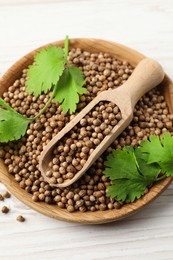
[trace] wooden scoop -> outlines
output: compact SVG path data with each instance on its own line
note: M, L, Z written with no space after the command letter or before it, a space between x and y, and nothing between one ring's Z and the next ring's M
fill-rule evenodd
M149 58L145 58L138 64L133 73L127 81L121 86L116 89L112 90L103 91L84 108L81 112L60 131L44 148L40 156L39 164L39 168L44 179L53 186L60 187L65 187L70 185L79 179L99 157L111 144L122 132L125 128L129 125L133 118L133 111L136 104L139 99L147 92L156 86L161 83L164 77L164 72L159 64L155 61ZM45 176L46 171L50 170L48 166L53 157L52 151L60 139L71 130L74 126L78 124L80 120L94 108L100 101L107 101L112 102L118 106L121 112L122 118L107 136L103 140L96 148L89 157L82 169L74 175L73 179L66 180L60 184L54 184L50 183L49 178Z

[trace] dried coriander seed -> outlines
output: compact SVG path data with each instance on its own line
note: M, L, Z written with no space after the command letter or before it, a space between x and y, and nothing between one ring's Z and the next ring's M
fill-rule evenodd
M25 220L25 219L22 215L18 215L20 216L17 216L16 220L20 222L24 222Z
M10 198L11 196L11 194L7 191L6 190L3 194L3 197L6 198Z
M3 201L4 199L5 198L1 195L3 194L0 194L0 201Z
M5 214L7 214L9 212L9 208L7 206L3 206L1 209L1 212Z

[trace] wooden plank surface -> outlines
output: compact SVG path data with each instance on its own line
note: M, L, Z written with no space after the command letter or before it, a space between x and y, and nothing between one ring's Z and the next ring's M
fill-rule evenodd
M28 1L22 0L0 0L0 76L19 58L31 50L43 44L64 38L67 33L71 37L95 37L119 42L137 50L159 61L163 66L168 75L173 79L173 0L167 0L103 0L35 0ZM5 216L0 212L0 259L73 259L88 260L141 259L164 260L173 259L173 250L172 246L173 236L173 184L154 202L139 213L125 220L111 224L96 226L88 226L57 221L39 214L29 208L13 197L4 203L0 202L0 207L5 204L10 207L10 212ZM18 223L15 219L21 213L28 220L24 223ZM6 189L0 183L0 192Z

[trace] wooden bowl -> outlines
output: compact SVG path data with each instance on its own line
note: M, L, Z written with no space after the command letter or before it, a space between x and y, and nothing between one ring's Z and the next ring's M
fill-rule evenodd
M138 211L153 200L171 183L172 179L171 177L165 179L157 183L151 188L147 194L133 203L127 204L121 208L117 210L117 209L102 211L90 212L85 212L83 213L79 212L69 213L67 210L58 208L56 205L49 205L43 202L39 202L37 203L32 201L32 196L24 190L20 188L18 183L15 180L13 176L8 173L7 168L4 164L3 160L0 160L0 181L2 181L10 192L20 200L30 207L37 211L50 217L65 221L82 223L89 224L96 224L109 222L118 220L126 217ZM70 48L75 48L79 47L87 51L98 52L107 52L119 59L128 61L135 67L139 61L145 57L145 56L125 46L115 43L102 40L94 39L70 39ZM33 62L33 58L35 54L39 49L36 49L23 57L12 66L4 75L0 80L0 97L14 82L14 81L20 77L23 69ZM173 113L173 84L169 78L166 75L160 87L165 97L170 112ZM63 41L59 41L50 44L52 45L63 46ZM43 46L40 48L50 45L49 43L48 45Z

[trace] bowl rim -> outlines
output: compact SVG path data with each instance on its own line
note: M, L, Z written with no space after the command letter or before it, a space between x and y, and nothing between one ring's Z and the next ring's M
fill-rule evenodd
M102 211L88 212L75 212L71 213L64 209L59 208L56 204L50 205L43 202L34 202L32 199L32 195L26 192L24 189L20 188L19 184L12 175L8 173L7 168L4 164L3 160L0 158L0 181L5 184L7 188L12 194L25 204L31 208L45 215L59 220L78 223L89 224L98 224L116 221L127 217L137 212L147 205L159 196L161 192L163 192L172 181L173 177L169 177L155 184L150 188L149 192L133 203L125 204L122 208ZM78 46L86 46L86 49L92 47L93 52L97 50L99 45L99 50L104 49L106 44L109 53L122 60L122 53L128 54L124 58L128 61L134 66L141 60L146 57L137 51L119 43L114 42L110 41L92 38L75 38L69 40L69 47L72 48L77 45ZM65 40L61 40L46 44L40 47L35 49L22 57L10 67L0 79L0 96L20 75L23 69L33 62L33 57L37 51L50 45L53 45L62 47ZM166 74L164 81L161 85L168 84L169 88L169 95L173 95L173 83ZM117 55L111 53L113 52L112 48L115 48L117 51ZM133 61L132 57L137 57ZM173 107L171 106L171 111L173 111Z

